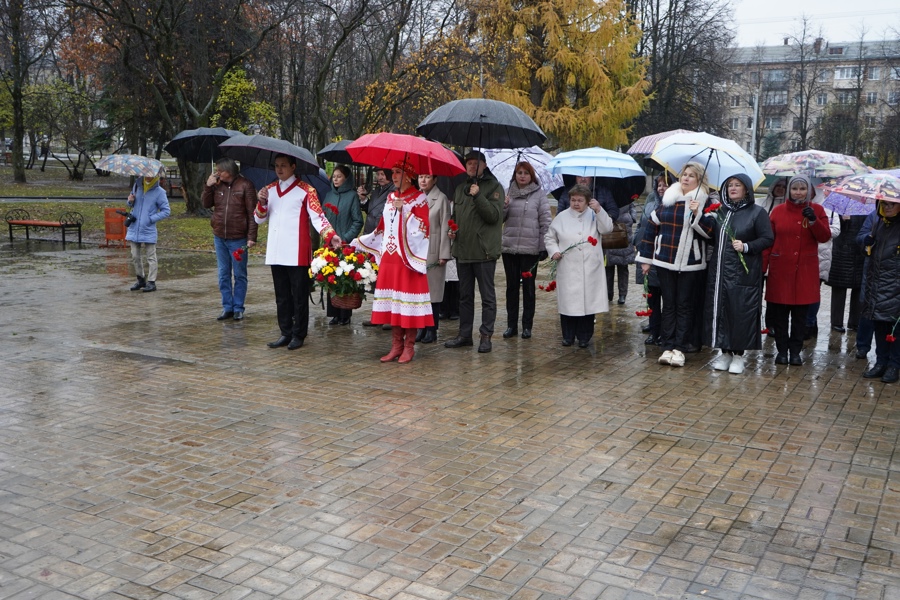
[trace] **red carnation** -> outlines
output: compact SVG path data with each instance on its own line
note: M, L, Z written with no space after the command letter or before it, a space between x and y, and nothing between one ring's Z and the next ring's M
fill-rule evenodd
M339 212L338 208L334 205L330 203L326 203L324 208L327 208L332 211L335 215L339 214Z
M454 232L458 231L459 227L457 224L453 219L449 219L448 224L450 231Z
M325 278L323 274L322 273L318 273L316 276L316 281L321 282L323 282Z
M362 275L357 270L353 270L355 271L352 271L352 277L355 281L359 281L362 279Z
M587 239L587 240L592 246L596 246L598 242L599 241L595 238L591 236L590 235Z
M638 199L639 198L639 194L634 194L631 196L631 200L634 201Z
M530 271L526 271L521 273L521 277L524 279L528 279L533 277L533 275Z
M767 328L763 328L760 333L763 334L769 334L769 329Z
M350 246L345 246L342 250L344 256L349 256L353 254L354 254L353 250Z
M714 203L710 205L704 210L704 214L708 214L716 211L722 206L721 203Z
M892 342L896 341L897 338L892 334L888 334L886 337L886 341L888 342Z
M327 279L328 283L330 284L334 284L336 283L336 279L335 275L329 275Z
M232 254L234 260L238 261L238 262L242 261L242 254L239 250L235 250Z
M553 280L547 285L546 290L547 292L552 291L556 289L557 285L555 280Z

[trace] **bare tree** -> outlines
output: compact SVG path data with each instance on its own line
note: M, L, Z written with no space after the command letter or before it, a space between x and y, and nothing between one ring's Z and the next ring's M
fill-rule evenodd
M19 183L26 183L24 154L25 122L25 99L26 89L33 75L33 69L38 68L55 42L63 22L61 4L55 0L0 0L0 71L3 75L0 80L7 88L10 95L12 108L12 157L14 180Z
M808 150L815 126L815 121L812 115L815 111L812 107L819 105L818 97L826 91L822 76L829 70L823 58L824 38L821 27L813 34L813 26L809 17L804 14L800 23L790 37L792 44L792 59L794 66L792 80L792 109L793 121L792 128L797 137L796 141L798 150Z
M644 34L637 52L647 60L647 76L652 96L649 107L637 121L634 131L634 137L669 129L682 128L720 133L724 131L727 106L724 97L724 81L730 70L730 41L733 36L733 23L730 5L726 0L703 1L699 0L628 0L629 10L639 22Z

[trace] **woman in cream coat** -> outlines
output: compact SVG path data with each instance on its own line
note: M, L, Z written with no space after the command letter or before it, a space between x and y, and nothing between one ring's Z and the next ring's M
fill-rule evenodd
M613 221L597 201L591 198L591 189L578 183L569 192L570 206L554 218L545 237L546 250L552 259L558 261L556 276L557 296L564 346L571 346L577 338L579 347L587 348L594 333L594 314L608 311L608 304L603 251L599 241L602 234L612 232Z
M448 198L436 185L437 180L433 175L419 174L418 179L420 191L426 195L429 208L429 220L430 224L429 243L427 258L427 275L430 297L434 319L434 325L418 331L416 340L425 343L434 343L437 339L437 331L439 322L440 304L443 298L446 270L446 265L451 257L450 249L451 241L448 236L449 222L451 212Z

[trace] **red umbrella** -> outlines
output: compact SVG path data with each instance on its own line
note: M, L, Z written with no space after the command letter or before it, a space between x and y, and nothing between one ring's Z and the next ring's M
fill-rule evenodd
M439 176L453 176L466 172L454 153L440 144L410 135L383 132L374 134L367 134L346 146L346 150L356 163L366 164L379 168L391 168L403 161L411 165L417 174L429 174Z

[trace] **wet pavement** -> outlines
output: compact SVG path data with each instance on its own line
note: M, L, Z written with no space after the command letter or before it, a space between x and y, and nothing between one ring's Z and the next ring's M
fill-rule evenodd
M0 249L0 597L112 599L296 598L345 600L743 598L788 599L900 599L900 462L897 455L900 386L861 379L866 362L853 357L853 336L828 333L827 294L819 316L820 334L803 367L775 367L770 340L741 376L711 371L712 352L688 355L683 370L657 365L658 348L645 349L639 327L640 289L632 284L627 304L598 317L597 337L589 350L561 347L553 294L540 294L533 339L502 339L506 313L501 307L492 354L421 344L410 366L377 362L389 345L389 332L362 327L368 302L348 326L329 327L322 309L314 308L307 345L294 352L264 346L277 336L270 276L258 257L252 257L246 321L220 323L213 254L161 251L158 293L129 293L128 250L18 241ZM456 334L455 323L443 321L441 340Z

